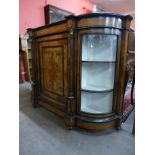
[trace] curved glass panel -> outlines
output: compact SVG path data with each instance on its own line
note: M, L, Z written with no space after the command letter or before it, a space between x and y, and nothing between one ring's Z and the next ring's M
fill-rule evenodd
M117 40L117 35L105 34L86 34L82 36L82 47L81 78L81 104L80 109L82 112L98 114L104 113L108 113L112 112L113 94L114 86L115 72L116 62Z
M114 35L96 34L91 34L89 35L83 35L82 40L82 61L115 61L116 59L116 55L117 41L117 37L118 36Z
M101 93L91 93L82 91L81 94L81 111L89 113L94 113L98 114L103 113L108 113L112 112L112 106L113 92Z
M114 85L115 67L115 63L82 63L82 71L81 88L83 89L94 90L99 91L99 90L101 91L113 89Z

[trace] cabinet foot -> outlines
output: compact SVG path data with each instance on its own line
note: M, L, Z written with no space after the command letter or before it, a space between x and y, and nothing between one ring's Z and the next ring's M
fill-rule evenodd
M72 130L73 128L73 126L67 126L68 131L69 130Z
M33 109L34 108L36 108L40 107L40 106L36 104L32 104Z
M39 105L38 104L38 100L32 100L32 106L33 108L37 108L41 106Z
M74 120L73 116L67 115L64 117L65 126L66 125L68 130L72 130L75 124L75 118Z
M121 125L117 125L116 127L115 125L115 129L118 131L121 130Z

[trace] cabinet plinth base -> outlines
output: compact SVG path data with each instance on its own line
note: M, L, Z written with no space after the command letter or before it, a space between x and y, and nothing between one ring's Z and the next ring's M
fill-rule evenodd
M70 114L66 114L60 110L56 108L52 107L54 106L49 105L46 103L36 99L33 99L32 101L32 105L34 108L41 107L45 108L62 117L63 119L64 117L64 122L68 130L71 130L76 126L86 129L95 130L99 130L107 128L114 127L118 130L122 129L121 128L121 117L118 115L114 115L110 117L100 118L90 118L78 115Z
M114 127L118 126L119 122L119 120L111 121L113 122L103 123L96 123L84 122L80 120L77 120L77 126L88 129L94 130L103 129L107 128Z
M82 116L80 119L80 116L78 120L77 118L77 126L88 129L95 130L103 129L107 128L120 126L121 122L119 117L117 116L113 116L115 117L111 117L102 119L88 119L88 121L85 117L85 120Z

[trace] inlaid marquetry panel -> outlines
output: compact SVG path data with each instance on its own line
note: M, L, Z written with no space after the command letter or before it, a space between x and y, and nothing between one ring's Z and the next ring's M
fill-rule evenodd
M57 39L53 40L43 40L39 42L39 65L40 67L39 72L39 76L38 78L40 79L39 90L40 97L46 100L49 99L50 99L49 103L58 104L58 100L61 106L63 106L67 101L66 98L68 94L67 93L67 84L68 69L67 64L67 39Z
M42 50L42 66L43 64L42 73L43 78L42 81L43 82L42 84L44 88L45 89L51 92L56 94L63 95L63 47L54 47L50 46L52 47L43 47Z

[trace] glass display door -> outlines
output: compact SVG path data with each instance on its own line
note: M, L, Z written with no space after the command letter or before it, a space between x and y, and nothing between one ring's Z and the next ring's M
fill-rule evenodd
M82 50L81 55L82 53L81 64L81 100L80 111L82 112L96 114L101 114L110 113L112 112L113 98L114 87L115 73L116 64L117 42L117 35L105 34L83 34L82 37Z

